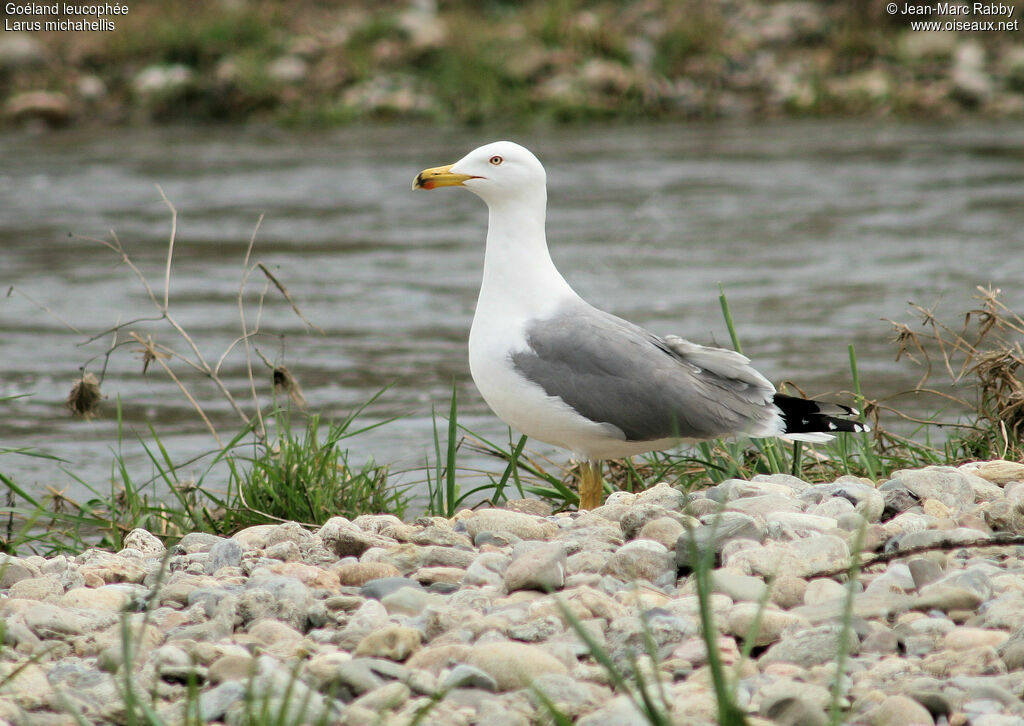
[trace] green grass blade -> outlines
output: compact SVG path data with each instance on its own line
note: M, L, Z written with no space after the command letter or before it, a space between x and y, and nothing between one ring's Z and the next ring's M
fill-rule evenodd
M713 571L715 552L714 547L710 546L702 553L698 552L696 542L691 532L687 539L691 560L694 564L694 576L697 591L702 634L707 649L708 663L719 712L719 726L746 726L746 719L742 712L735 704L717 645L717 630L714 624L710 599L713 592L711 577ZM709 541L714 542L714 528ZM717 526L717 518L713 527Z
M429 513L438 516L444 516L446 509L444 499L442 461L440 438L437 422L437 412L432 408L432 422L434 453L434 478L430 477L430 466L427 467L427 482L429 497Z
M859 435L861 459L868 472L869 477L873 480L877 480L881 469L874 447L871 443L870 433L864 432ZM850 343L848 350L851 372L854 388L856 405L860 411L860 422L866 425L866 400L862 392L856 355L854 346Z
M451 517L456 513L456 505L460 500L457 479L456 464L458 428L457 417L457 387L453 382L448 423L448 436L446 454L445 486L446 494L446 516Z
M42 509L42 507L38 501L26 491L15 483L13 479L0 472L0 482L8 489L35 508ZM0 511L9 511L6 509L0 508Z
M843 676L849 651L848 637L853 627L853 612L857 583L861 567L860 563L867 527L866 519L858 529L851 550L850 565L847 572L846 594L842 610L835 674L828 713L830 726L840 726L842 719L840 705L843 695Z
M516 474L518 467L519 458L527 441L528 436L522 435L511 451L508 463L500 479L494 486L495 492L493 498L500 501L504 498L504 489L506 488L509 478L513 477L521 497L523 496L522 486Z
M734 350L742 355L742 347L736 329L727 298L723 287L720 283L719 287L720 291L719 300L722 312L731 340Z
M801 463L803 450L801 441L793 441L792 450L792 460L790 474L795 477L800 478L802 471L802 465Z
M548 714L555 726L573 726L573 721L553 703L546 693L540 688L531 685L530 689L539 701Z

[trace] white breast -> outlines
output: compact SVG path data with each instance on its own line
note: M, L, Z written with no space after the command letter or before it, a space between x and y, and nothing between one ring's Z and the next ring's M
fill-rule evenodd
M512 364L511 354L527 347L523 331L526 322L502 316L501 325L495 325L497 318L488 315L486 324L480 324L479 311L470 334L469 357L471 374L484 399L497 416L514 429L542 442L568 449L581 458L592 459L618 458L672 446L676 440L649 442L627 442L622 431L612 424L594 422L579 414L561 399L547 395L542 387L524 378ZM514 340L519 344L511 347L509 343Z

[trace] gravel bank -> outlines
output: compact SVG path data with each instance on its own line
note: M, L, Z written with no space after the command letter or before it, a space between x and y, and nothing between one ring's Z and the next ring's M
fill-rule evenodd
M1006 461L898 472L878 484L850 477L814 485L784 474L729 481L688 496L662 483L638 495L618 492L594 512L550 514L538 501L406 523L391 515L332 518L314 532L293 524L250 527L229 539L193 532L167 550L152 533L135 529L119 553L91 549L76 556L8 558L0 583L6 646L0 654L0 724L74 725L73 709L91 723L123 723L126 668L137 693L170 723L181 722L190 682L198 683L201 718L214 723L245 724L247 692L255 693L255 709L292 704L289 723L408 724L434 693L446 693L422 724L518 726L547 722L536 688L582 726L645 724L563 618L555 598L561 599L622 669L656 673L664 688L654 695L677 724L714 724L716 714L683 528L693 524L700 543L719 552L712 603L725 663L736 664L770 577L774 578L750 660L739 666L738 702L755 723L823 725L840 637L850 651L845 671L847 723L1007 726L1024 722L1024 548L971 546L998 530L1024 534L1024 465ZM844 632L837 624L847 590L837 579L816 576L847 564L851 547L862 526L868 549L890 551L947 541L956 546L867 568L856 581L852 628ZM136 634L128 663L121 643L122 617ZM642 614L658 650L656 663L644 653ZM709 524L726 502L716 531Z

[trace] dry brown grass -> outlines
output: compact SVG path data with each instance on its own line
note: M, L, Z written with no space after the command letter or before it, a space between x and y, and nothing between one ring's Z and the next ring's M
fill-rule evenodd
M891 321L895 334L893 341L897 347L896 359L906 358L922 368L922 375L912 393L940 398L967 412L968 423L961 425L965 432L961 438L963 453L981 458L1020 458L1024 453L1021 442L1024 431L1024 379L1020 376L1024 368L1024 318L1000 301L1000 289L978 286L975 305L964 314L960 325L946 324L936 316L935 309L912 303L912 309L919 321L917 325ZM945 380L935 380L943 372L947 375Z

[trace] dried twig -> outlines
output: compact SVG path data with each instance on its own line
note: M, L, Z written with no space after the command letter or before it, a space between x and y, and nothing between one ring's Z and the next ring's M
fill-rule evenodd
M1024 545L1024 535L1019 535L1007 533L997 533L991 535L988 539L969 543L946 541L880 553L874 553L861 560L860 565L861 569L928 552L1004 546L1017 546ZM846 574L850 566L844 566L810 576L810 579L832 578ZM861 553L862 557L867 553Z
M291 306L296 315L308 326L323 334L326 332L323 329L309 321L302 313L294 301L286 287L272 274L262 262L257 262L256 265L263 273L275 286Z
M151 341L145 340L138 334L134 332L130 336L144 347L152 360L156 361L187 398L195 409L219 446L223 449L223 444L213 424L204 411L202 407L183 383L174 373L165 361L169 356L154 348Z
M928 331L922 333L903 323L889 321L896 331L897 360L904 355L925 369L913 392L940 396L971 412L976 434L975 443L964 442L968 447L977 446L997 448L1017 453L1024 430L1024 381L1021 376L1024 366L1024 350L1020 338L1024 333L1024 319L1001 303L999 289L978 286L976 298L981 304L965 313L960 327L956 329L938 320L933 309L911 303L911 307ZM953 386L967 395L952 395L927 386L933 372L931 349L937 352Z
M175 360L181 361L194 371L210 379L241 420L248 426L251 419L219 376L221 364L234 345L233 343L217 362L216 368L211 366L192 337L170 312L170 283L177 233L177 210L161 188L156 186L162 201L171 213L171 227L164 270L164 294L159 297L140 268L131 259L117 235L112 231L109 239L78 237L101 244L117 254L121 260L137 277L158 314L157 316L142 316L108 328L87 338L79 345L86 345L113 332L115 338L103 355L106 361L114 351L126 343L135 343L141 346L143 358L143 372L147 372L152 363L156 362L185 395L219 445L221 441L211 420L185 384L173 371L168 362ZM164 321L186 345L188 351L180 352L169 346L158 342L150 335L143 336L131 330L125 339L119 339L119 333L139 323ZM251 369L251 356L248 347L248 338L254 332L246 330L243 316L243 334L241 339L246 345L246 355L250 368L250 384L252 389L255 415L260 421L255 431L259 439L265 439L265 430L260 415L259 402ZM246 278L250 271L249 262L259 226L259 222L250 240L246 260ZM298 312L295 302L283 291L293 308ZM274 282L279 288L283 287L279 281ZM240 290L239 304L241 308L242 299ZM71 325L67 326L80 333Z
M237 301L242 331L241 339L245 348L245 354L251 394L254 406L257 425L257 435L265 441L266 431L265 423L259 403L259 398L254 376L251 351L249 341L250 334L247 328L244 304L244 293L247 282L252 270L250 262L257 234L263 220L263 215L261 214L250 238L243 263L243 272L240 283ZM259 315L253 331L254 334L259 326ZM259 309L262 310L262 295Z
M10 298L14 293L28 300L32 305L46 313L59 322L69 330L77 334L82 334L82 331L44 304L38 301L14 285L10 285L5 296Z
M165 271L165 280L163 304L163 312L166 313L169 308L170 277L177 226L177 210L167 197L159 183L156 187L160 194L162 200L171 212L171 229Z

